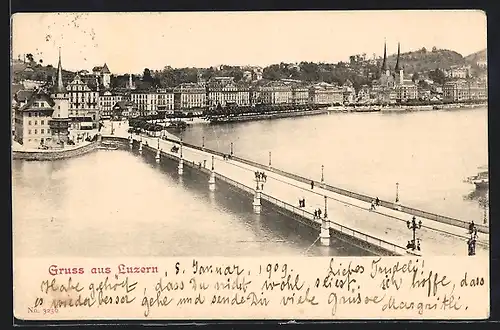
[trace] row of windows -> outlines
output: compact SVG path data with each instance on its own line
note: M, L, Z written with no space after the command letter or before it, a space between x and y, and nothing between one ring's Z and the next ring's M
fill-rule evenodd
M28 117L46 117L45 113L37 112L28 112Z
M45 132L48 134L50 134L50 129L40 129L40 134L45 134ZM34 129L34 133L33 134L38 134L38 130L36 129ZM32 133L32 130L28 130L28 134L31 135Z
M43 120L41 120L40 123L40 125L45 125L45 121ZM34 122L34 125L38 125L38 121L36 119ZM32 123L30 119L28 122L28 125L32 125Z

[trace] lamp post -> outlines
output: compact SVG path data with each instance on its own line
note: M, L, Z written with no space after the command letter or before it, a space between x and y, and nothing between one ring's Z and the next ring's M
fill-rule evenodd
M395 202L398 203L399 201L399 184L400 183L396 182L396 195Z
M271 167L271 151L269 151L269 167Z
M214 171L214 157L212 154L211 161L212 159L211 166L211 170Z
M206 147L205 146L205 138L206 137L202 136L202 148Z
M158 138L157 141L157 149L160 149L160 138Z
M326 220L327 216L327 197L325 194L324 199L324 217Z
M468 250L468 256L473 256L477 253L475 253L476 248L477 232L476 230L473 230L471 234L471 237L467 240Z
M323 185L324 181L324 165L322 165L321 168L321 182Z
M412 234L412 238L411 245L407 246L407 247L413 249L411 250L415 250L417 248L416 241L416 231L417 229L421 229L422 225L422 221L420 219L417 224L416 218L417 217L413 216L412 221L407 221L407 225L408 229L412 230L413 236Z
M486 197L485 195L483 207L484 209L483 224L486 225L487 225L488 219L488 208L489 204L488 199L489 195L487 191L486 193Z
M230 155L233 156L233 142L231 142L230 145Z
M180 157L182 160L183 156L183 144L182 137L181 135L180 144Z

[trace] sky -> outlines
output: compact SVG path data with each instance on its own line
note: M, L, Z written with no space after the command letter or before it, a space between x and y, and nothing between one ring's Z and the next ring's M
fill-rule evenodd
M274 63L307 61L335 63L339 61L348 61L350 55L366 53L367 57L382 56L385 38L389 55L397 52L397 43L401 41L401 51L405 52L425 47L430 50L434 45L438 48L454 50L465 56L486 48L486 15L480 11L461 11L427 10L423 11L311 11L273 12L172 12L150 13L20 13L12 16L12 58L23 58L23 54L32 53L37 61L40 57L45 64L56 65L60 46L63 68L70 70L88 70L106 63L113 74L140 73L145 69L159 70L166 66L178 67L209 67L223 64L232 65L255 65L266 66Z

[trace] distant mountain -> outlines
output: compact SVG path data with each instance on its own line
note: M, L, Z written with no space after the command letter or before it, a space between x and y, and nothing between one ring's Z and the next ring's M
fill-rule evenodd
M466 62L471 64L475 64L479 61L486 61L487 59L487 49L483 49L483 50L476 52L465 57Z
M438 49L428 50L424 48L419 50L403 53L400 56L400 65L404 67L405 74L412 74L416 72L423 73L438 69L445 70L455 65L462 65L466 64L466 60L462 55L455 51L442 49ZM388 57L388 61L389 67L393 70L396 63L397 54L394 54Z

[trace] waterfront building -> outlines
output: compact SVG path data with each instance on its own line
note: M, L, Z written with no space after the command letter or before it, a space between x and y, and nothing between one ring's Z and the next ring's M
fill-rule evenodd
M476 81L472 82L469 82L469 96L470 100L480 100L484 101L488 99L488 93L487 82L485 81Z
M66 87L69 97L69 117L71 120L71 128L76 129L89 129L96 128L99 120L99 91L100 85L97 77L91 76L81 76L77 73L71 82Z
M231 105L246 106L250 104L250 92L249 87L242 83L238 84L234 83L234 78L230 77L213 77L207 85L208 91L208 105L212 107L221 106Z
M32 148L36 148L41 145L44 145L52 137L49 123L52 118L54 102L49 95L41 91L37 91L32 93L26 103L22 106L18 108L15 114L14 138L17 142L25 147Z
M113 93L109 90L100 93L99 98L100 118L103 119L108 119L112 116L113 108L115 104L123 99L123 95L115 93Z
M172 89L159 89L156 91L157 95L157 109L156 109L158 113L172 114L174 111L174 94Z
M259 98L261 103L268 104L288 104L292 103L292 87L282 82L271 81L267 83L260 87L259 94Z
M396 87L397 96L397 100L401 102L405 102L409 100L414 100L418 98L418 89L416 85L414 84L412 80L404 80L402 84L398 84Z
M334 85L323 82L314 85L309 88L309 102L313 104L324 105L341 105L344 101L343 90Z
M141 115L153 115L157 114L158 108L158 95L155 90L143 91L135 90L130 93L130 99L132 103L136 106L138 110Z
M468 100L468 88L465 80L461 79L459 80L446 82L443 87L443 101L448 102L457 102L461 101Z
M183 83L173 89L174 97L174 110L180 110L198 108L202 108L206 107L207 103L207 91L205 87L201 86L196 83Z
M58 76L57 82L52 89L52 94L41 88L36 91L22 93L19 97L21 106L16 109L15 118L14 139L23 146L36 148L41 146L56 147L63 147L68 141L70 119L68 114L69 102L69 96L63 82L62 75L61 55L59 53L59 58L57 74Z
M342 87L343 103L346 104L351 104L355 103L356 97L356 93L352 83L350 80L347 80Z
M370 98L370 90L368 86L363 84L357 93L355 102L363 104L370 103L371 99Z
M309 90L306 86L299 84L295 84L293 85L292 86L292 103L295 104L301 105L302 104L308 104L309 102Z
M94 67L92 71L94 75L98 77L101 85L105 88L110 88L111 77L111 73L106 63L102 66L103 67L99 66Z

